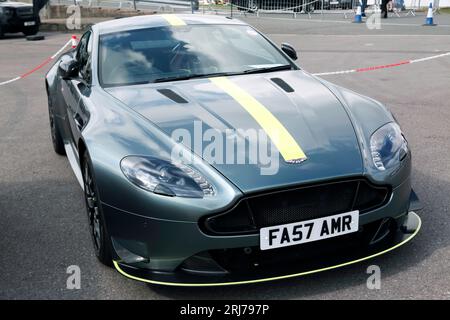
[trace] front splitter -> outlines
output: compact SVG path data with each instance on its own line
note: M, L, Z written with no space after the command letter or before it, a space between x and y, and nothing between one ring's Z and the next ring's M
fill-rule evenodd
M276 275L272 272L267 273L263 272L243 275L237 275L229 274L222 276L207 276L203 275L199 276L173 273L153 272L148 270L135 268L121 263L118 261L112 261L118 272L131 279L156 285L173 286L219 286L248 284L285 279L313 274L338 268L362 262L385 254L405 244L415 237L419 231L422 223L420 217L414 212L409 212L406 220L403 226L388 245L374 249L369 249L364 252L358 252L329 260L318 261L314 266L291 266L297 270L289 272L279 272L283 275Z

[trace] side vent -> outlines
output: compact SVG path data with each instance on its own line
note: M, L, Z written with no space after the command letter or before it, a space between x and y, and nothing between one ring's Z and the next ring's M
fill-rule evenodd
M173 91L169 89L158 89L157 91L163 95L177 103L184 104L189 102Z
M291 93L295 91L290 85L286 83L283 79L279 78L271 78L271 82L272 81L285 91L289 93Z

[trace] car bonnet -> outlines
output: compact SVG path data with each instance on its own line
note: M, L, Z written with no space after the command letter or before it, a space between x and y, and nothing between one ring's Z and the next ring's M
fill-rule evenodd
M210 78L142 85L107 88L108 92L148 119L177 141L181 139L183 144L202 157L244 192L253 192L268 189L361 175L363 171L363 163L357 137L351 121L346 111L338 99L322 84L310 75L300 71L283 71L269 73ZM255 155L248 142L255 139L254 133L273 143L264 144L264 139L259 139L258 149L266 156ZM246 147L242 147L242 141L247 142Z

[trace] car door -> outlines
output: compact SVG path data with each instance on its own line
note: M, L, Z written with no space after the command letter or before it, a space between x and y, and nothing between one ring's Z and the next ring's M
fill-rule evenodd
M91 31L87 31L82 37L78 46L74 57L78 64L79 74L78 72L78 77L64 81L63 86L63 94L67 108L67 115L70 131L70 135L72 139L72 145L76 146L81 135L81 131L84 127L85 121L80 115L80 104L82 101L82 97L90 94L90 86L91 82L90 71L90 59L92 43Z

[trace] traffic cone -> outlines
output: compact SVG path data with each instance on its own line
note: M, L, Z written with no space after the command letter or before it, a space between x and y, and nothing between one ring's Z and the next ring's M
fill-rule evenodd
M354 23L362 23L362 20L361 5L359 1L358 4L356 14L354 19Z
M72 49L76 48L78 43L76 35L72 35L71 39L71 43Z
M436 26L433 21L433 9L432 2L429 3L429 4L427 16L425 20L425 22L424 26Z

